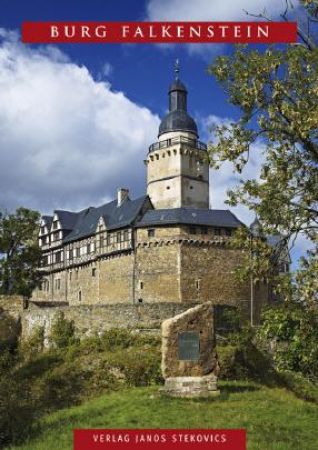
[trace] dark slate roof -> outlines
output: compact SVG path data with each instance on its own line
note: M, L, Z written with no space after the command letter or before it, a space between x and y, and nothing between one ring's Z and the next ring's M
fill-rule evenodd
M67 230L72 230L78 218L78 214L73 212L62 210L55 210L54 212L58 217L62 227L62 229Z
M63 242L68 242L84 238L94 234L100 217L104 219L107 229L112 230L121 228L129 225L136 219L148 197L146 195L135 200L126 199L121 206L117 207L117 200L113 200L112 202L105 204L99 207L91 207L76 213L70 213L76 215L76 220L71 232L64 238Z
M50 228L53 220L53 216L44 215L43 217L42 215L42 219L45 223L48 228Z
M228 210L220 210L192 209L179 208L175 209L160 209L147 211L143 217L142 220L137 223L137 226L144 227L154 225L185 224L196 225L236 228L244 224L236 218L236 216Z
M173 81L169 88L169 93L173 91L182 91L187 93L187 90L184 84L178 79Z
M198 137L198 131L197 126L194 120L187 112L182 110L177 109L168 113L163 119L160 124L159 129L159 136L164 133L171 131L185 131L195 133Z

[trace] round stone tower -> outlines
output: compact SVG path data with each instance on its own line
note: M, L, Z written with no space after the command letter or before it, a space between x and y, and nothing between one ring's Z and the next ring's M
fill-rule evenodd
M196 123L187 111L187 89L179 79L179 69L178 64L175 70L176 74L175 79L169 89L169 112L163 119L159 127L158 141L150 146L146 162L147 166L147 192L153 204L156 209L177 208L190 208L209 209L209 166L207 160L207 146L198 140L198 131Z

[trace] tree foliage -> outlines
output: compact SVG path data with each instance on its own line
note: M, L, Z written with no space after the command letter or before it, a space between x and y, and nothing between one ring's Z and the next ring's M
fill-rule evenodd
M298 304L289 305L274 309L270 309L264 313L262 326L258 332L260 337L267 340L275 343L274 354L274 358L277 368L283 370L289 370L299 372L306 376L318 380L318 314L317 310L312 310L310 315L304 305Z
M243 204L258 215L264 235L281 235L281 242L277 249L278 255L287 245L291 246L300 234L311 242L313 250L303 262L299 277L307 286L307 291L303 289L300 294L304 297L312 297L314 290L317 286L318 222L318 49L314 42L315 30L317 26L318 6L317 0L308 0L303 3L310 21L312 33L306 36L300 29L301 43L283 48L275 46L269 47L264 51L258 50L251 50L247 47L238 47L233 55L219 57L209 68L209 72L214 75L228 95L229 101L240 110L240 120L216 128L216 143L210 145L210 159L212 167L219 168L225 160L232 162L236 173L242 173L251 157L262 161L260 178L242 180L237 188L229 193L228 200L229 205ZM270 265L263 262L268 260L268 249L259 241L260 245L255 253L263 263L258 264L259 277L267 276ZM247 246L246 236L241 236L241 243ZM287 11L282 15L286 18Z
M40 264L41 255L41 251L38 245L38 234L40 215L38 212L20 207L13 214L5 213L0 213L0 292L3 294L17 294L29 296L39 281L40 276L37 270Z

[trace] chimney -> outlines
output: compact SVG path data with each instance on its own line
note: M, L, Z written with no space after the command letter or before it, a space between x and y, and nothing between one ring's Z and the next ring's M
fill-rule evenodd
M125 188L119 188L117 191L117 205L118 207L122 205L122 204L129 196L129 189Z

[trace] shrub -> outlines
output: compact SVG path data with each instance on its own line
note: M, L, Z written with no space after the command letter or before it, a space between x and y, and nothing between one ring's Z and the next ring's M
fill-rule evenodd
M226 333L239 331L240 327L240 314L238 308L227 305L216 305L214 310L215 312L215 328L217 332L222 333Z
M17 347L18 340L21 329L21 325L19 320L15 319L8 314L7 314L0 309L0 320L1 324L0 331L0 352L7 350L5 349L13 350Z
M69 320L65 319L63 312L59 312L56 317L56 320L53 322L49 339L51 344L55 347L60 349L65 348L79 341L75 336L75 329L74 322Z
M244 328L238 333L233 333L229 335L226 344L219 344L217 349L219 358L220 370L220 378L231 379L247 379L260 382L271 385L278 383L278 376L273 368L271 359L267 352L257 347L255 340L255 334L253 329L249 328Z
M35 355L42 352L44 348L44 327L42 326L37 326L39 327L35 327L32 333L28 338L29 339L24 339L20 344L19 348L19 352L22 357L28 359L32 358Z
M153 347L157 347L161 341L160 337L147 334L139 333L135 333L126 329L111 329L104 332L101 337L101 345L104 350L114 351L118 349L125 349L133 346L136 347L141 347L145 345Z
M38 408L37 401L32 393L26 380L15 380L12 371L8 371L1 373L0 382L0 448L10 444L17 444L30 436L35 427L36 420L38 416Z
M145 386L153 384L157 384L162 382L162 378L160 366L161 360L161 353L156 349L149 347L145 347L142 349L129 349L131 350L117 352L110 356L108 360L110 365L119 369L124 375L126 383L130 386Z
M268 346L272 348L273 356L276 366L280 370L289 370L301 373L313 379L318 379L318 313L317 309L307 310L305 306L300 304L291 303L278 308L271 308L264 312L262 317L263 321L258 334L260 339L264 341Z

